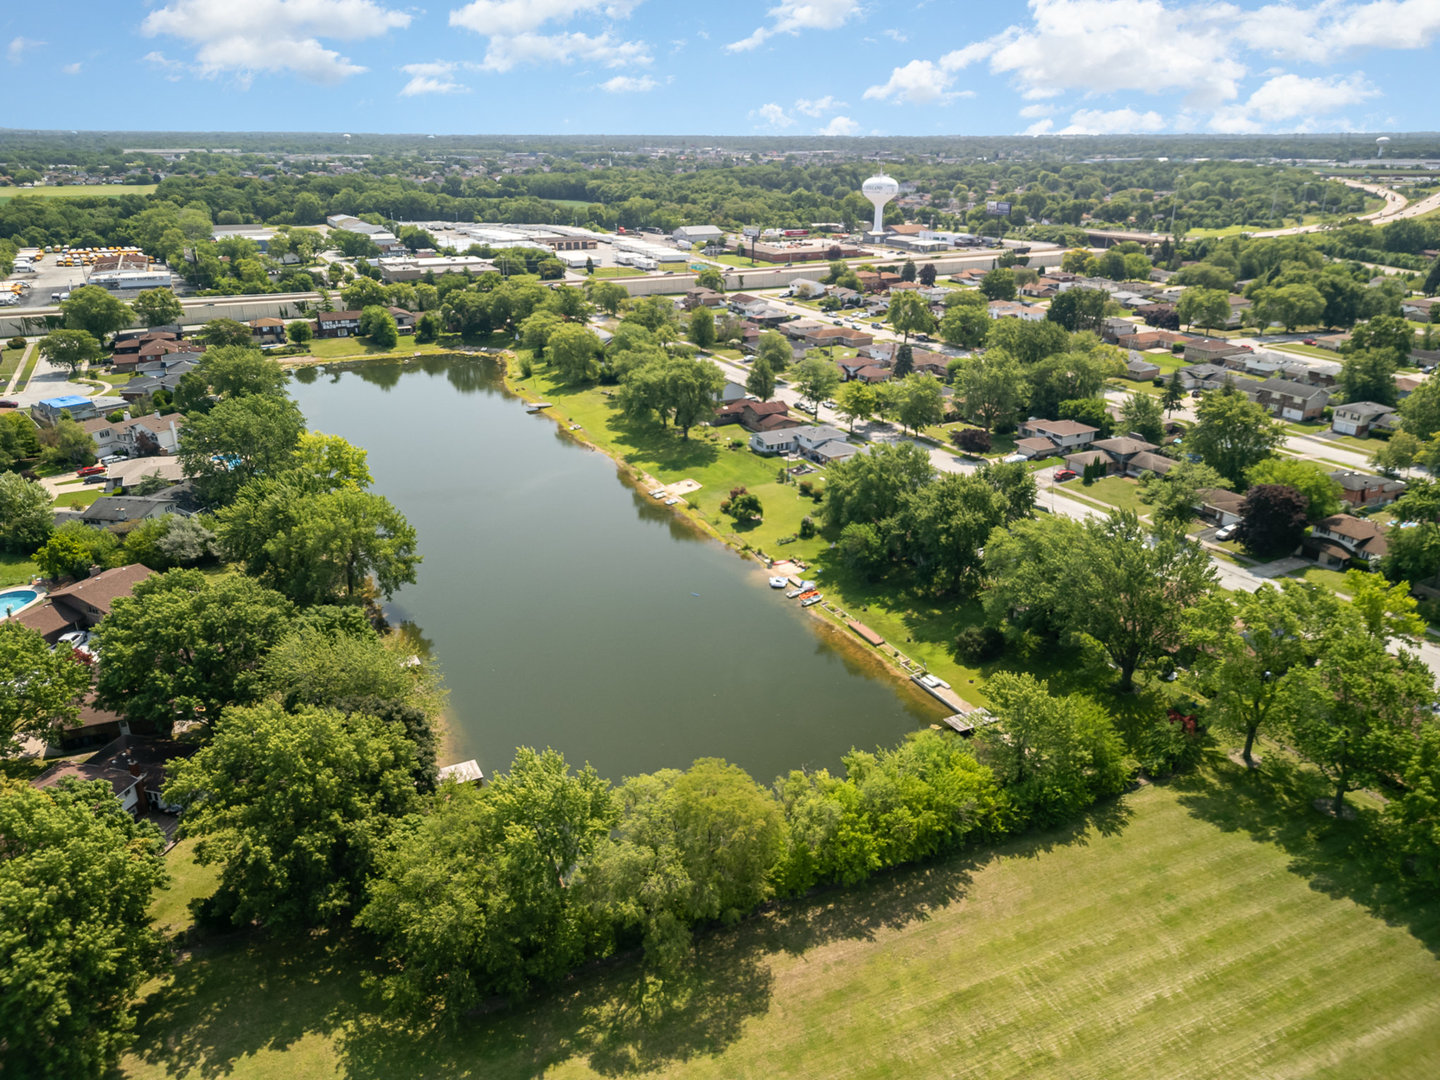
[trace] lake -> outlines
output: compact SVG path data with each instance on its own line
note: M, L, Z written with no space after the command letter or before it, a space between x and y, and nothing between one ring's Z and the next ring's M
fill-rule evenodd
M429 645L449 688L453 752L492 773L507 767L516 745L553 746L577 766L587 761L613 780L714 755L740 764L763 783L796 766L837 768L849 747L887 745L944 714L943 707L886 674L865 647L825 630L767 584L763 568L695 532L688 524L622 479L609 457L579 445L545 416L526 414L522 400L506 392L495 360L431 357L405 364L388 361L298 370L290 386L312 429L339 435L367 449L376 490L392 500L417 530L422 561L416 584L403 588L388 609L392 622L410 622Z

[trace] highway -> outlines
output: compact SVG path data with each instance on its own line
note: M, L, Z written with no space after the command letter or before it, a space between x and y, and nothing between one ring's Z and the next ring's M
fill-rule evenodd
M1440 192L1413 203L1400 193L1382 185L1332 177L1351 187L1385 199L1386 205L1381 209L1361 216L1357 219L1375 225L1383 225L1391 222L1414 217L1440 209ZM1253 232L1248 235L1255 238L1265 238L1294 235L1319 231L1332 227L1336 222L1321 222L1278 229Z

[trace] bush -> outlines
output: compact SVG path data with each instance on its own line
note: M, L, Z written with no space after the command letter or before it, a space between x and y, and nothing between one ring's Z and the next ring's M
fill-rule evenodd
M17 350L23 349L26 345L26 339L21 336L16 336L9 341L8 345L10 349Z
M989 432L978 428L964 428L951 431L951 438L958 448L968 453L981 454L991 451L992 446L992 440Z
M106 415L107 422L114 424L118 424L124 421L125 415L123 410L114 410Z
M527 379L531 377L533 373L533 362L530 356L527 355L520 360L519 371L521 379Z
M997 628L987 625L967 627L958 634L955 640L955 650L958 657L967 663L978 664L997 658L1004 650L1005 640L1003 635Z
M802 496L808 498L813 497L814 491L814 482L808 479L800 480L799 487L799 491Z
M808 515L802 518L799 529L799 535L801 539L808 539L812 538L816 535L817 529L813 519Z
M1208 742L1207 730L1196 717L1172 710L1166 717L1156 722L1142 732L1135 750L1137 764L1149 776L1159 778L1193 767L1198 763Z

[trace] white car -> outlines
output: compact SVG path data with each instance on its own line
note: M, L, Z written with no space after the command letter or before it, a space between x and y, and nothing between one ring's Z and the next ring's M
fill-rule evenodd
M1224 542L1233 538L1239 530L1239 523L1234 523L1224 526L1216 531L1214 538L1218 541Z
M88 645L90 638L90 634L85 631L71 631L61 636L58 640L57 644L67 644L77 649Z

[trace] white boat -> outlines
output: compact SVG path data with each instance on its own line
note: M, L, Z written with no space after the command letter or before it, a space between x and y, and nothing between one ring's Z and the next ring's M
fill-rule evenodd
M648 492L652 498L663 498L666 494L666 490L663 488L659 488Z
M794 599L800 595L803 590L798 588L793 588L785 594L787 599Z
M823 599L823 595L816 595L800 602L802 607L808 607L820 603Z
M676 497L671 497L665 500L665 505L669 506L673 506L679 503L680 499Z
M769 586L774 589L784 589L788 583L788 578L781 576L773 576L769 578Z

